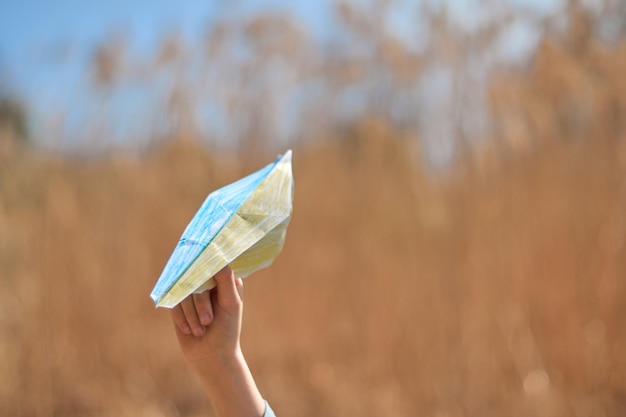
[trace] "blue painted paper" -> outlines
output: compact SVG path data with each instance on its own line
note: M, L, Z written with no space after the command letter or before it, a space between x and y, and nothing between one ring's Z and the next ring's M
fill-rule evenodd
M163 298L177 282L180 278L215 238L229 221L275 168L279 162L288 158L289 166L289 177L291 174L291 150L283 157L279 157L272 163L258 171L213 192L208 196L183 233L170 258L166 264L150 296L158 307Z

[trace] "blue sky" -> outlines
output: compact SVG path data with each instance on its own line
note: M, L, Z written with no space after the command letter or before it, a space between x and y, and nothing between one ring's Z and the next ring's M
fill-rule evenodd
M136 0L132 1L116 0L103 1L85 0L40 1L32 0L0 0L0 52L2 59L13 62L21 59L26 55L37 53L38 49L51 44L67 42L79 43L78 46L91 45L103 39L113 30L129 31L134 41L141 47L150 47L167 31L180 31L186 38L192 38L203 33L209 23L218 15L253 13L260 10L280 9L289 11L310 24L310 28L322 28L328 16L329 0L314 1L262 0L184 0L180 1L162 0Z
M0 0L0 68L9 66L15 72L36 75L37 56L47 48L71 47L79 52L90 48L113 31L120 31L129 34L134 47L147 50L153 46L163 34L169 31L178 31L187 39L198 37L207 29L207 25L218 16L252 13L264 10L286 10L293 14L317 36L323 36L329 21L333 0L186 0L179 1L163 0L113 0L105 1L83 0ZM450 2L450 12L458 21L479 22L486 13L476 0L458 0ZM514 5L528 5L544 14L554 13L565 0L510 0ZM399 35L406 28L414 24L411 18L407 19L399 8L394 18ZM420 2L404 1L408 10ZM428 0L433 5L440 1ZM17 78L21 78L18 73L12 75Z
M215 20L274 10L285 11L294 15L312 31L321 33L327 25L330 13L331 0L311 1L267 0L184 0L180 1L162 0L111 0L107 1L79 0L40 1L34 0L0 0L0 89L6 90L25 98L29 104L36 123L60 106L70 107L75 118L80 118L80 113L86 111L77 102L85 100L89 61L95 45L105 40L113 33L122 33L130 42L129 48L132 54L151 56L162 38L169 33L179 33L190 45L197 41L208 31Z
M88 100L88 65L95 46L114 32L123 33L130 41L130 49L133 54L152 56L155 48L166 33L178 32L191 44L199 40L215 20L273 10L285 11L292 14L318 39L329 36L334 0L129 0L96 1L92 0L0 0L0 88L13 90L28 100L34 118L50 118L55 109L65 106L77 121L87 111L81 101ZM479 6L481 0L423 0L436 8L447 2L450 14L457 24L470 27L478 24L493 10ZM415 38L417 6L421 3L414 0L403 0L391 15L389 25L398 37L411 32L413 42L419 44L421 40ZM519 57L518 51L530 51L538 37L537 31L522 24L512 25L503 42L502 51ZM542 15L554 14L566 0L509 0L509 4L531 8ZM368 0L352 0L363 3Z
M94 45L116 31L128 35L132 42L132 47L148 53L165 33L176 31L188 40L200 37L215 18L236 14L254 13L260 10L286 10L295 15L312 30L324 28L327 19L330 1L244 0L136 0L132 1L116 0L103 1L85 0L62 0L58 1L30 0L0 0L0 70L10 71L10 83L19 85L39 77L46 78L37 67L42 57L62 50L77 55L91 51ZM0 75L0 81L6 81L6 73Z

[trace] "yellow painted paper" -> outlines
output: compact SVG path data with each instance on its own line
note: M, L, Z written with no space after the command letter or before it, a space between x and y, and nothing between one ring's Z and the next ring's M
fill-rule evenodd
M283 246L287 228L292 213L293 183L291 164L291 150L281 157L274 165L202 251L190 264L165 293L155 295L156 286L152 296L157 306L172 308L191 293L204 291L215 286L212 276L230 263L236 276L244 277L261 268L268 266L280 252Z

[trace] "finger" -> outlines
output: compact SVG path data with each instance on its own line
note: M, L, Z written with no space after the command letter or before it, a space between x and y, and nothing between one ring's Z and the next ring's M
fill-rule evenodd
M208 290L198 294L193 294L193 299L196 311L201 325L207 326L212 323L213 317L212 305L210 297L210 291Z
M236 309L241 305L242 301L238 293L236 286L234 274L230 266L227 266L214 276L217 286L217 299L220 306L221 307L228 310Z
M190 327L193 334L198 337L203 335L205 330L203 326L201 325L198 317L193 299L193 297L189 296L183 300L180 304L184 313L185 318Z
M174 323L182 333L187 335L191 334L191 329L188 324L181 306L179 305L175 306L171 311L171 316Z

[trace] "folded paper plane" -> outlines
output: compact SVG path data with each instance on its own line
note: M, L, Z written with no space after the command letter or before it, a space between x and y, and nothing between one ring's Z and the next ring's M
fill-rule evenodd
M288 224L292 214L293 182L291 163L291 150L262 169L211 193L206 199L185 230L160 276L151 294L157 307L173 308L190 294L202 292L215 286L212 276L230 263L236 277L244 277L259 269L269 266L282 249Z

